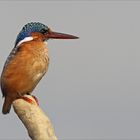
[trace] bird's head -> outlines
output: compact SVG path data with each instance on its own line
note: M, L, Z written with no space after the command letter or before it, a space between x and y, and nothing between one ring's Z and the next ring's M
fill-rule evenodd
M37 22L30 22L32 23L27 23L22 29L18 35L15 43L15 46L20 42L26 38L35 39L39 38L43 40L41 41L45 41L49 39L77 39L78 37L71 35L62 33L54 32L47 26L41 23Z

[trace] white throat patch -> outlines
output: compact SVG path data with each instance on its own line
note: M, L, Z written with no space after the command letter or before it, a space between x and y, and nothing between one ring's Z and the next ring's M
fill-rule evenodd
M33 37L29 36L31 37L26 37L17 44L17 46L21 45L24 41L25 42L33 40Z

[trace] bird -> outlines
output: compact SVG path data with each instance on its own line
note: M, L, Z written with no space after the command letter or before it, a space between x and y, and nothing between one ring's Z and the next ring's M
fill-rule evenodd
M7 59L3 67L3 69L1 75L0 82L2 94L4 98L4 101L2 109L2 113L5 114L9 113L12 105L13 101L19 98L25 98L24 95L33 95L31 94L39 82L48 70L49 63L48 48L48 44L47 44L49 39L78 39L78 37L73 35L62 33L52 31L48 26L42 23L38 22L30 22L23 26L23 27L17 36L16 40L14 44L14 47L7 58ZM25 100L27 101L31 101L27 99Z

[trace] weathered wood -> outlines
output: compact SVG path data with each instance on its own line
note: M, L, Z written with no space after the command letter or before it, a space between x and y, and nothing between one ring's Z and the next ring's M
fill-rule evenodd
M52 125L49 119L37 104L35 100L32 96L28 95L25 96L33 100L33 102L32 104L22 99L18 99L13 102L13 105L15 113L17 114L19 118L23 123L24 125L27 129L29 135L32 140L57 140L57 138L54 132L53 126Z

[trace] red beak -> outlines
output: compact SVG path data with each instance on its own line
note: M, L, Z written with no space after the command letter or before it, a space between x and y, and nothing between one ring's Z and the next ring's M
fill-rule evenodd
M62 33L54 32L50 30L49 31L45 36L45 37L49 39L49 38L52 39L77 39L80 38L72 35Z

